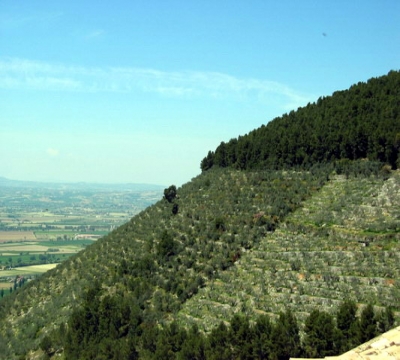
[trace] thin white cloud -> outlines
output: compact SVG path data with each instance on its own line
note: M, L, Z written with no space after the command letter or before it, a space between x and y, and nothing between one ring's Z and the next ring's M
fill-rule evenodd
M67 66L60 64L54 64L13 58L0 60L0 88L7 89L27 89L49 91L98 92L145 92L154 93L163 96L188 99L202 97L220 99L251 100L267 103L273 101L285 104L283 107L291 109L304 104L311 100L311 96L302 94L283 84L271 81L249 78L239 78L226 74L214 72L183 71L179 72L166 72L153 69L121 67L106 67L102 68Z
M88 33L85 37L88 41L89 40L100 37L105 34L105 31L101 29L97 29Z
M59 154L59 150L52 148L48 148L46 151L49 156L53 157L57 157Z

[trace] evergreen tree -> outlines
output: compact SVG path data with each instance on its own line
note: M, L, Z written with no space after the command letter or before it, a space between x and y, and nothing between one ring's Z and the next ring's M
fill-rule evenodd
M206 345L204 337L196 325L193 325L188 332L187 336L182 346L182 351L177 355L179 360L206 360Z
M324 357L337 354L338 349L337 340L337 333L335 324L332 316L325 312L314 309L306 320L304 329L305 335L303 346L305 352L308 357Z
M357 312L357 306L355 302L347 299L339 307L336 315L337 323L337 327L339 331L340 342L341 342L340 348L340 352L345 352L356 346L360 343L359 326L359 322L356 316Z
M376 316L377 326L377 332L380 333L384 333L388 331L393 328L394 324L394 313L392 308L388 306L384 311L380 311Z
M172 235L165 230L162 234L159 242L157 248L157 252L160 259L167 260L168 258L176 253L176 244L174 240L173 239Z
M231 341L229 335L228 330L225 324L222 321L218 326L213 329L208 337L208 343L206 353L206 358L212 360L229 360L232 358L232 354Z
M376 320L373 306L370 304L365 307L361 313L360 320L360 340L362 343L367 341L373 338L377 335L377 320Z
M253 329L253 352L254 358L258 359L263 360L269 359L271 354L272 348L271 335L272 329L272 325L270 319L265 315L261 315L257 320L255 325Z
M281 312L277 321L272 330L271 336L271 340L273 347L271 358L279 360L287 360L291 357L298 357L301 351L300 342L299 329L296 318L293 314L289 308L286 312Z
M171 185L171 186L165 189L164 190L164 197L170 204L176 198L177 194L177 189L175 185Z
M234 357L240 359L251 359L253 354L252 347L253 333L249 323L249 318L245 317L238 314L235 314L231 320L230 335L231 342L234 348Z

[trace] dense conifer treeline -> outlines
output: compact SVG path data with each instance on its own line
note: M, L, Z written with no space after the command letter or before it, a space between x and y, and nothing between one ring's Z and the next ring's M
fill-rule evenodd
M361 342L365 342L390 329L393 325L393 314L390 308L383 311L375 311L372 305L368 305L361 311L360 317L356 317L357 307L355 303L348 300L343 302L337 310L336 317L326 312L314 309L305 321L303 340L300 339L300 329L295 315L289 310L280 313L275 322L264 314L252 320L242 314L236 314L227 322L222 322L207 334L201 333L195 324L187 330L176 322L171 322L163 328L158 327L156 323L149 321L141 308L146 306L138 301L132 306L127 296L120 294L104 296L99 286L88 291L83 306L72 314L68 324L68 331L64 327L55 333L43 339L40 346L48 355L54 354L55 348L63 346L67 359L136 359L141 358L158 360L163 359L213 359L217 360L244 359L260 359L283 360L298 356L321 357L336 355L347 351Z
M400 71L391 71L385 76L370 79L367 83L359 83L344 91L337 91L332 96L321 98L315 103L291 112L273 120L268 124L226 143L222 142L213 153L211 150L201 163L201 168L204 172L213 166L226 167L230 166L240 169L253 169L268 168L277 169L293 167L308 168L316 163L329 162L341 159L355 160L365 158L390 164L394 168L399 167L400 129Z

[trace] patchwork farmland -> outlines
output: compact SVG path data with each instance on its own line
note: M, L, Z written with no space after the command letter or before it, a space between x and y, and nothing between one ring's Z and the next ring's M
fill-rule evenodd
M162 188L150 185L146 188L142 185L136 188L132 185L123 186L79 184L49 184L16 182L0 178L0 296L3 296L17 287L20 283L20 279L29 280L39 275L80 251L128 220L143 209L161 198Z

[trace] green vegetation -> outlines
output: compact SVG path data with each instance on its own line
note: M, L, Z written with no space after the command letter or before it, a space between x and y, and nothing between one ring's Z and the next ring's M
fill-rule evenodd
M40 344L41 349L49 355L53 355L58 347L64 347L66 359L80 358L133 359L141 358L152 359L286 359L293 356L324 357L348 351L356 344L370 340L380 333L389 330L393 325L393 317L390 309L383 312L376 312L371 304L364 307L359 318L355 317L356 306L355 302L345 301L340 305L336 315L337 320L329 313L316 309L311 312L305 321L302 341L297 319L291 311L280 312L278 317L273 321L265 314L251 319L247 316L236 314L231 317L228 323L222 321L208 333L204 334L194 325L188 329L173 321L160 329L156 324L147 322L146 315L140 310L145 304L129 294L118 293L112 296L103 293L100 287L97 283L85 296L82 307L74 312L68 322L67 327L63 326L50 336L44 337Z
M107 234L114 228L129 220L135 214L158 199L161 193L161 188L150 185L146 188L142 185L110 186L91 184L46 184L14 181L0 178L0 287L6 289L1 297L8 294L9 283L22 274L34 278L46 270L27 272L31 265L50 264L60 263L83 249L99 238Z
M399 320L400 276L400 173L380 161L329 158L307 164L307 170L296 167L273 169L260 157L261 163L240 170L230 166L214 166L178 189L173 185L165 190L163 198L108 234L20 289L16 289L0 302L0 354L9 360L23 356L45 358L62 352L65 358L146 359L287 359L291 356L328 356L342 352L392 327ZM57 241L48 241L48 248L61 249ZM391 73L381 81L385 93L387 78L395 76ZM357 85L361 89L370 83Z
M372 303L380 307L397 306L399 294L399 242L400 220L399 216L400 192L400 175L397 171L388 181L379 176L362 177L353 175L347 179L343 176L334 175L319 191L309 198L304 200L301 207L287 216L274 232L268 232L252 247L251 252L245 252L235 264L217 278L209 281L208 286L199 290L199 295L184 303L178 317L184 322L195 323L201 328L210 329L223 318L231 316L237 312L242 312L252 317L260 313L272 315L290 307L302 321L312 309L317 307L328 312L337 307L345 295L363 304ZM372 227L382 230L373 234L365 230Z
M387 76L371 79L366 83L359 83L353 86L348 90L335 92L332 96L321 98L315 103L286 114L255 130L246 135L233 139L226 143L222 142L214 152L210 151L201 163L202 170L207 170L214 166L225 167L229 166L241 169L280 168L289 168L293 167L308 168L318 163L327 163L342 159L356 160L366 158L390 164L394 168L399 166L400 130L400 71L390 71Z
M177 190L175 185L171 185L170 187L164 190L164 197L167 201L171 203L176 198L177 194Z

